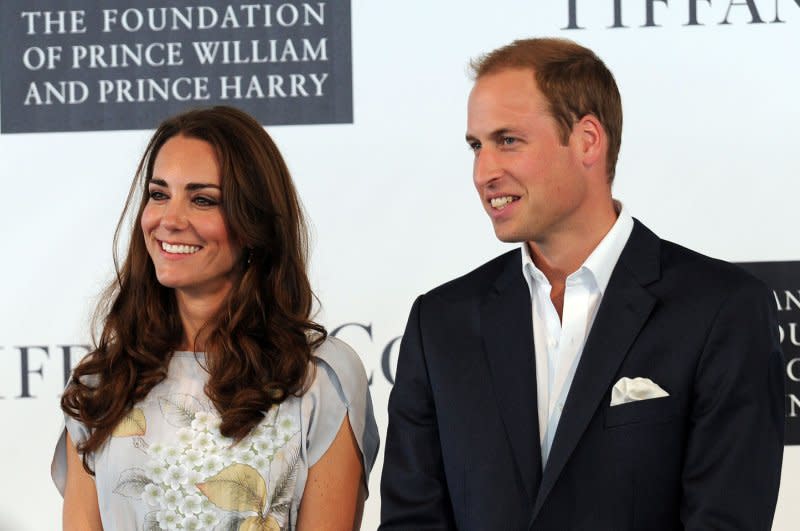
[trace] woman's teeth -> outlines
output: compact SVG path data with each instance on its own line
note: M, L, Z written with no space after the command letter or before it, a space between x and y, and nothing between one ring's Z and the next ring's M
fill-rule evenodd
M161 246L163 250L169 253L176 254L192 254L200 250L200 246L186 245L175 245L165 242L161 242Z

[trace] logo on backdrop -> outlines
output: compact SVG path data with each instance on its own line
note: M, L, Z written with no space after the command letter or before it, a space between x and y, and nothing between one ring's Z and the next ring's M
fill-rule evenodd
M561 29L568 30L576 30L596 27L603 25L608 28L660 27L674 24L675 17L679 14L682 20L678 24L682 26L706 26L744 24L778 24L787 22L782 16L785 6L794 5L800 8L800 0L722 0L686 0L669 5L669 0L603 0L608 12L602 19L586 16L580 7L591 8L593 16L598 13L596 0L580 2L579 0L567 0L567 25Z
M738 264L771 286L778 316L779 336L785 360L785 385L786 437L784 442L788 445L800 445L800 262L759 262ZM0 399L26 399L50 396L54 393L59 393L68 380L72 369L89 350L89 346L80 344L60 344L56 345L33 345L0 347L0 359L4 364L2 368L5 375L14 377L7 379L7 386L0 386ZM348 322L328 329L329 333L346 341L361 355L371 386L380 381L393 386L401 335L385 336L384 330L370 322Z
M198 5L190 0L151 2L76 0L65 9L62 1L46 0L32 4L24 0L4 0L0 5L2 53L0 57L2 120L0 127L2 133L136 129L150 129L169 116L191 107L225 104L242 108L266 125L289 124L353 123L350 1L280 1Z
M90 350L90 346L86 344L69 344L47 345L33 345L0 346L0 369L6 378L0 384L0 399L28 399L49 398L60 392L69 380L72 370L77 364ZM377 381L384 381L390 385L394 383L396 361L401 336L394 336L384 341L380 327L375 327L373 323L349 322L329 329L329 334L347 341L360 354L368 375L370 386Z
M779 335L786 365L785 379L786 391L786 429L785 444L790 445L800 445L800 329L800 269L800 262L760 262L739 264L772 288L779 322Z

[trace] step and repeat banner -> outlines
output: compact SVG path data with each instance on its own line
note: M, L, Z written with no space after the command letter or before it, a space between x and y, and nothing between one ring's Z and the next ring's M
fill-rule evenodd
M4 0L0 6L0 162L4 199L0 214L3 250L0 268L0 470L0 530L60 529L61 500L49 477L50 458L63 421L57 402L70 370L90 348L89 320L102 288L113 277L112 236L139 158L153 129L166 117L195 106L234 105L257 117L274 137L289 164L312 225L312 282L321 302L318 320L359 352L369 375L378 423L383 436L399 341L412 300L420 293L468 271L510 247L496 241L471 184L472 156L464 142L470 59L519 37L550 36L570 38L595 50L615 74L623 97L625 124L614 192L633 214L662 236L704 253L741 264L772 286L786 361L786 445L781 490L774 530L800 528L800 437L800 245L797 237L800 160L797 156L800 74L796 66L800 42L800 0L486 0L378 2L367 0L225 2ZM373 529L379 524L381 452L374 468L362 529Z

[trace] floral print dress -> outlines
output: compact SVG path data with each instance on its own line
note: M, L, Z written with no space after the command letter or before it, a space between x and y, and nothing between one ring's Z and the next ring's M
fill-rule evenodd
M294 529L309 468L323 455L332 442L346 414L356 437L367 478L378 449L378 436L365 371L357 354L340 340L329 338L315 351L313 381L305 395L290 398L269 410L262 421L239 444L219 433L220 417L203 391L208 375L201 365L205 359L201 353L177 352L173 354L167 378L151 390L146 399L136 405L115 429L110 439L89 459L96 473L95 480L102 521L105 529L157 531L162 530L278 531ZM67 416L65 429L56 448L51 469L54 481L63 495L66 477L66 431L76 443L86 438L88 433L83 425Z

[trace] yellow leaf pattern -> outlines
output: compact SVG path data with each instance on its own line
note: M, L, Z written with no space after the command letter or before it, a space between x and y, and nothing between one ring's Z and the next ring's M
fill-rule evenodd
M143 436L146 432L146 418L141 408L133 408L119 423L112 432L112 437L120 437Z
M263 510L267 495L266 482L256 469L248 465L236 463L225 468L215 475L209 478L205 482L197 484L198 489L208 498L211 503L224 510L241 512L246 511L254 511L259 513Z
M128 437L133 447L146 453L149 459L142 468L133 467L121 475L113 494L143 501L157 509L147 514L142 530L172 529L173 524L182 524L184 528L217 529L228 531L282 531L291 527L291 510L298 473L302 466L300 459L301 437L297 404L291 403L271 408L264 420L237 444L219 433L220 418L211 405L190 395L173 393L155 397L159 401L144 402L129 413L112 433L116 437ZM172 439L158 440L164 420ZM151 440L145 441L146 424L150 424L148 433Z
M281 527L277 521L273 516L267 516L264 520L257 516L252 516L243 521L237 531L281 531Z

